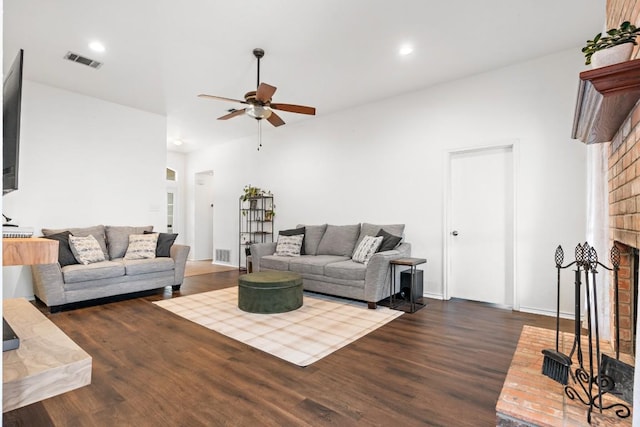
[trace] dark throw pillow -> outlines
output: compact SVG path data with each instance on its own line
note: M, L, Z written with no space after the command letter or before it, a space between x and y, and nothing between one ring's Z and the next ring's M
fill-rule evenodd
M42 236L45 238L58 241L59 243L58 250L59 254L58 257L58 261L61 267L69 265L79 264L72 252L69 243L69 235L72 234L68 231L46 236Z
M171 247L174 243L179 233L156 233L159 234L156 249L156 257L170 257L170 251ZM156 232L148 231L144 231L144 234L153 234Z
M279 235L286 236L303 235L305 234L305 227L300 227L300 228L284 230L279 231ZM305 254L304 247L304 236L303 238L302 245L300 255L304 255Z
M391 234L382 229L381 228L376 237L382 236L383 240L380 246L376 252L381 252L391 250L395 248L399 244L403 237L396 236Z

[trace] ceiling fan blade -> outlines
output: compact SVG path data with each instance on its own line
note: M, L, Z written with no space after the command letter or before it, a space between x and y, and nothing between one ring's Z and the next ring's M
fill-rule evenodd
M274 112L272 111L271 115L267 118L267 122L268 121L275 127L277 127L285 124L285 123L280 116L279 116Z
M278 109L278 110L302 114L315 115L316 109L313 107L304 106L300 105L289 104L275 103L277 104L271 103L270 106L273 109Z
M198 97L203 98L205 98L217 100L227 101L245 104L249 104L246 101L234 99L223 97L211 95L203 94L199 94Z
M260 84L257 89L256 98L257 100L262 102L265 103L269 101L270 100L277 89L277 88L265 83L260 83Z
M239 109L241 110L237 110L230 112L231 113L225 115L218 118L218 120L227 120L234 117L241 115L245 113L245 109Z

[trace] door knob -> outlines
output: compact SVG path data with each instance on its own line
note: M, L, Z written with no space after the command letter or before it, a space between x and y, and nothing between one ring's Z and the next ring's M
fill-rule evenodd
M457 230L455 230L450 233L454 236L458 236L458 234L459 234Z

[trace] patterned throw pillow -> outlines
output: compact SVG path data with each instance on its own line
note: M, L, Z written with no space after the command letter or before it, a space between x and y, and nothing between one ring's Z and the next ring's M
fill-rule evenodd
M287 236L279 235L277 243L275 255L280 256L288 256L292 257L296 256L300 256L301 249L302 243L304 236L302 233L297 235Z
M84 265L98 262L105 261L105 255L97 240L92 234L85 237L69 235L69 245L74 256L78 262Z
M377 237L369 236L365 236L360 243L354 252L352 257L353 261L367 265L370 259L375 253L379 246L381 245L383 238L382 236Z
M151 259L156 257L156 249L158 237L158 233L154 233L150 234L133 234L129 235L129 244L124 258L129 260L142 259Z

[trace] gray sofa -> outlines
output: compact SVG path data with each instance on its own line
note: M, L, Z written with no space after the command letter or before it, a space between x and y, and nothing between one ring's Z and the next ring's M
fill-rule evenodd
M129 241L129 235L148 233L152 231L152 227L105 226L99 225L94 227L61 229L42 229L44 237L52 238L60 242L60 253L59 262L55 264L33 265L32 270L35 296L50 308L52 312L87 301L162 288L170 285L177 291L183 281L187 257L190 250L189 246L173 244L172 235L161 232L159 236L164 245L161 249L160 240L156 250L170 256L158 256L148 259L124 259ZM68 232L74 236L95 236L105 256L105 261L96 262L85 265L72 263L65 256L64 251L69 250L68 241Z
M353 261L352 254L365 235L374 236L378 235L381 229L392 235L402 237L404 230L404 224L379 225L364 223L351 225L298 225L297 229L304 227L303 255L297 256L281 256L275 255L277 243L259 243L251 245L251 253L254 272L273 270L290 271L301 274L305 290L360 300L368 303L369 308L376 308L379 301L390 295L390 275L389 260L411 256L411 244L402 241L392 249L375 253L366 265Z

